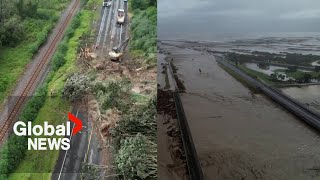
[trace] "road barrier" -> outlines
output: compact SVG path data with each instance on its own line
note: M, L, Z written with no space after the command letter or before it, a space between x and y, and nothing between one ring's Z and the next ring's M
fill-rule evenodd
M183 143L189 174L189 179L192 180L202 180L205 178L204 177L198 157L193 141L192 137L186 117L184 111L182 103L178 92L173 92L176 108L178 120L179 125Z

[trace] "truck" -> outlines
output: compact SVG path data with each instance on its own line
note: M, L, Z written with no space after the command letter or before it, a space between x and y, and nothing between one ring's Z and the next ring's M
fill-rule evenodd
M125 20L125 13L124 9L118 9L117 12L117 24L123 24Z
M129 38L126 39L126 40L122 42L119 46L113 47L111 51L109 52L109 56L111 61L120 61L121 58L123 54L123 53L119 51L121 51L123 46L128 43Z

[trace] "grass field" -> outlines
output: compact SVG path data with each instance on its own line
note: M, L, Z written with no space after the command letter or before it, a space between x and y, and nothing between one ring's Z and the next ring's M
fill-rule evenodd
M274 83L271 79L271 77L261 72L256 71L246 67L243 65L239 65L238 68L240 69L250 76L261 80L262 81L268 83L269 85L273 85Z
M17 80L24 70L24 69L27 64L31 60L33 56L37 51L39 47L45 42L47 37L49 33L56 23L59 17L62 10L66 8L70 1L71 0L53 0L49 3L40 3L40 6L38 10L41 14L45 14L48 18L39 18L35 19L29 18L23 21L23 25L25 28L26 35L25 39L21 42L15 47L1 47L0 50L0 102L4 102L3 101L13 88Z
M52 150L54 151L27 151L25 159L21 163L15 172L8 178L11 179L17 180L24 179L51 179L51 173L50 173L55 165L57 159L60 151ZM44 121L50 122L50 124L57 125L62 123L66 121L66 117L65 113L70 109L69 103L62 100L58 97L54 98L47 98L45 104L41 109L37 117L34 121L34 124L38 124L43 125Z
M55 72L49 75L51 80L48 84L48 89L53 89L58 93L63 88L65 80L66 80L68 75L76 70L75 63L76 58L77 54L77 48L79 44L79 40L82 35L90 30L90 25L92 18L96 18L98 15L97 13L90 10L82 9L80 16L80 20L81 24L75 31L73 35L67 43L68 47L65 57L65 64ZM27 151L26 157L19 166L15 172L10 175L9 179L15 180L26 179L30 179L34 180L41 179L51 179L51 173L54 168L57 158L58 160L59 152L57 151L47 151L43 152L39 151ZM43 124L43 121L49 121L50 124L60 124L66 121L66 114L68 110L71 110L71 104L62 99L61 95L57 93L57 97L50 97L48 96L43 107L41 109L37 117L34 122L36 124ZM93 3L98 2L98 0L91 0L87 3ZM40 173L31 173L33 172L42 172Z
M299 79L303 77L306 72L303 72L298 70L294 72L286 72L285 70L279 69L274 72L282 72L286 74L290 77L293 77L295 79ZM311 74L312 78L317 79L319 79L320 81L320 72L308 72L306 73Z

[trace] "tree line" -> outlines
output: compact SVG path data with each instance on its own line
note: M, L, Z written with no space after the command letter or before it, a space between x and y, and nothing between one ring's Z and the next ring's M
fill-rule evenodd
M311 63L320 59L320 56L316 55L308 54L309 55L294 53L287 53L283 55L273 53L263 52L258 52L254 51L256 52L252 52L252 54L240 54L232 52L230 52L226 53L228 59L232 61L239 62L237 63L251 62L252 60L257 61L264 63L269 62L267 61L274 62L287 64L291 64L305 66L311 64Z
M130 27L131 33L130 49L134 55L141 57L147 61L145 62L154 63L156 60L156 51L157 43L156 45L157 31L157 0L135 0L133 1L129 1L130 5L130 10L134 12L133 18L132 18Z

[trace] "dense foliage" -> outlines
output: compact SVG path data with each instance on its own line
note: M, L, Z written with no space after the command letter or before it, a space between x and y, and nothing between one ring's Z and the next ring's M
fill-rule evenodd
M307 66L311 67L310 63L317 61L320 57L320 56L310 54L306 55L293 53L286 53L285 55L281 55L272 53L264 52L253 52L253 54L247 54L227 53L225 58L236 64L240 68L246 72L254 77L258 77L262 78L266 82L270 81L275 82L284 82L286 75L291 78L285 83L310 83L314 79L320 80L320 66L315 66L314 71L306 72L299 70L299 66ZM287 64L293 65L295 66L290 66L285 70L278 70L270 76L258 72L240 65L247 62L257 62L257 66L262 69L266 69L270 66L269 62Z
M156 150L156 145L149 140L144 136L139 133L134 136L126 138L121 141L121 147L118 152L118 153L115 157L115 161L117 165L117 168L123 179L156 179L157 166L156 162L157 162L155 154Z
M70 0L50 0L50 2L41 0L0 0L0 101L4 100L16 83L16 81L24 70L26 65L32 58L39 48L46 40L48 35L54 26L61 14L61 11L69 4Z
M54 21L58 19L53 15L54 11L48 9L58 9L61 7L53 7L48 4L57 2L55 1L48 3L44 3L38 0L19 0L15 1L9 0L0 0L0 46L15 46L23 40L27 40L29 35L25 32L30 28L31 23L39 21ZM57 0L60 1L66 1L64 0Z
M80 100L88 90L89 86L89 79L85 75L77 73L75 73L69 78L67 80L63 89L63 96L65 97L72 102L77 101L75 100Z
M0 179L6 179L9 174L15 170L24 157L26 152L27 142L27 137L12 135L7 141L4 145L1 150L0 169ZM29 100L19 118L20 121L25 121L23 122L32 121L37 117L38 112L43 105L45 101L47 92L47 86L45 85L40 88L37 91L33 97Z
M139 0L135 1L129 1L131 10L134 12L131 25L131 35L132 33L130 44L130 48L134 55L141 56L146 59L147 62L151 63L155 63L156 59L156 49L157 43L156 45L157 31L157 15L156 0Z
M133 10L138 10L136 9L144 10L151 6L157 7L157 0L133 0L135 1L130 1L130 5Z
M156 146L156 134L157 130L155 117L156 115L156 102L155 98L146 103L143 107L135 106L122 117L112 132L113 140L115 151L115 164L118 172L121 176L122 179L156 179L157 175Z
M129 91L131 90L131 84L129 80L128 79L124 79L121 81L112 81L105 85L99 82L100 83L95 84L94 88L94 92L99 100L100 104L101 104L101 108L105 110L108 109L115 107L119 110L122 111L126 111L131 103L130 95Z
M254 52L251 54L245 54L231 53L227 53L227 58L232 61L241 63L248 62L253 61L251 60L258 61L264 63L268 61L272 62L288 64L301 65L310 65L311 63L316 61L320 59L320 56L310 54L308 55L293 53L286 53L285 55L281 55L273 53L263 52Z
M53 57L52 56L52 60L51 67L52 65L52 70L55 71L65 64L66 60L65 61L65 56L67 52L68 48L68 46L67 44L69 40L73 35L76 28L79 27L80 23L80 13L79 13L75 15L70 25L67 29L64 36L63 40L60 42L58 47Z

